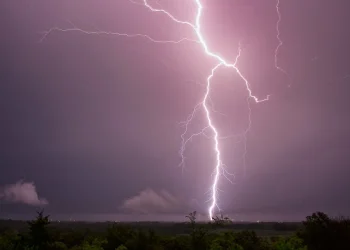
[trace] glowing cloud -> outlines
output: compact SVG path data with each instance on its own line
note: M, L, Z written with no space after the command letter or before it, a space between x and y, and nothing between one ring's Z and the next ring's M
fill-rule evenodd
M8 185L1 189L0 190L0 199L3 199L12 203L21 203L34 206L38 206L47 205L48 201L44 198L40 198L37 193L36 188L36 186L31 182L25 182L21 181L19 181L14 184Z
M147 189L142 191L137 195L125 200L121 208L126 211L131 212L135 212L149 214L166 213L179 212L183 206L183 202L179 199L171 194L165 190L161 190L160 192L157 192L152 189Z

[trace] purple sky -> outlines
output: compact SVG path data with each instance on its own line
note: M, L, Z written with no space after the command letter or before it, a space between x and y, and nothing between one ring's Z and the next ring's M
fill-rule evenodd
M209 188L214 165L210 139L198 137L188 146L186 172L177 167L181 159L178 155L183 130L178 123L185 120L204 93L205 81L215 61L205 56L201 47L196 43L168 44L154 44L146 39L99 35L87 35L76 32L53 32L40 44L41 32L54 27L71 28L69 21L86 30L105 30L113 32L146 34L160 40L178 40L183 37L196 38L191 29L173 22L162 14L152 13L142 6L133 4L126 0L102 1L55 1L34 0L29 2L5 1L0 2L0 65L0 132L0 197L2 201L0 217L6 217L10 213L31 215L38 205L48 204L46 209L52 214L156 213L185 214L194 209L205 214L209 205L206 201L210 196L205 193ZM350 188L350 129L349 104L350 58L348 25L350 18L347 12L350 6L347 0L328 1L324 0L280 0L281 21L280 30L283 43L279 55L279 64L287 70L292 82L291 88L287 87L288 79L274 67L274 51L278 43L276 36L277 17L274 0L204 0L203 31L210 48L232 62L236 56L238 42L242 41L243 51L238 66L251 84L254 94L262 98L268 94L272 95L270 101L257 105L252 102L252 128L247 138L246 177L243 176L242 143L237 143L241 138L221 140L223 158L230 172L237 173L233 184L221 179L220 204L225 213L236 214L238 218L255 219L257 213L263 219L273 213L286 220L320 210L333 214L349 215L350 201L346 193ZM219 69L213 81L212 97L216 109L228 116L215 115L215 120L222 135L242 133L248 123L247 93L242 82L232 69ZM169 11L178 17L192 22L195 16L195 5L189 0L174 1L158 1ZM204 126L200 114L190 129L196 131Z

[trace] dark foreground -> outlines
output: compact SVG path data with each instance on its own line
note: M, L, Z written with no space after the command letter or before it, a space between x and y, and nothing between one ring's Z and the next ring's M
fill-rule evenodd
M188 214L189 223L181 223L144 222L134 223L118 223L106 222L96 223L74 222L50 222L49 217L40 212L34 220L29 222L21 221L4 220L0 221L0 250L62 250L66 249L79 250L169 250L271 250L312 250L316 249L327 250L350 249L350 220L342 218L331 219L325 214L319 212L307 217L305 221L298 223L234 223L223 217L218 217L211 223L196 223L196 212Z

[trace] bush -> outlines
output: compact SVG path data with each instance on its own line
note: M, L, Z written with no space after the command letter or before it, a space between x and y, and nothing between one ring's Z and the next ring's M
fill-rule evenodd
M306 218L306 221L303 222L304 227L302 231L298 234L303 240L307 246L309 250L328 250L349 249L350 243L350 220L342 218L332 219L325 214L321 212L317 212Z
M106 250L114 250L121 245L124 245L128 247L127 243L133 240L135 236L135 234L134 230L130 227L126 225L115 223L107 229L106 242L103 247Z
M233 239L235 243L243 247L244 250L260 250L261 248L260 244L260 240L259 238L254 231L250 231L247 230L243 231L242 231L235 234Z
M210 246L210 250L244 250L243 247L234 242L233 234L227 233L226 232L223 236L219 237L212 241Z
M0 237L0 250L10 250L15 249L16 246L19 242L20 238L18 235L17 231L11 230L5 230Z
M116 247L116 250L128 250L124 245L120 245L117 249Z
M191 238L188 236L175 236L177 237L172 237L161 239L161 245L163 246L164 250L191 250Z
M273 249L278 250L307 250L307 248L303 243L302 239L299 238L295 236L291 236L293 237L283 237L279 238L276 242L273 243Z
M47 250L68 250L67 246L62 242L54 242L52 243L48 243L47 248Z

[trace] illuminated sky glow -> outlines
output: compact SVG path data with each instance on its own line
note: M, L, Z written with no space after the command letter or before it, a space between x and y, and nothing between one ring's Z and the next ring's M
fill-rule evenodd
M67 29L63 29L58 27L53 27L44 33L40 41L42 42L48 35L54 31L65 32L77 31L90 35L111 35L124 36L129 38L142 37L147 39L155 43L171 43L176 44L182 42L195 42L200 44L203 48L205 54L210 57L214 58L219 63L211 69L211 73L207 79L205 94L200 104L204 111L207 122L206 126L198 133L190 135L189 139L185 140L187 129L199 107L199 105L196 106L186 122L184 122L185 130L181 136L182 140L182 143L180 151L181 161L180 166L185 167L185 159L184 155L187 143L191 141L194 136L202 135L206 129L210 129L213 133L213 149L216 156L213 181L211 185L211 196L210 201L211 203L208 209L208 216L211 221L215 213L215 208L217 208L218 212L222 212L218 203L218 188L221 174L224 176L231 182L227 175L234 176L226 170L226 166L221 157L220 144L219 140L220 138L219 129L216 127L211 114L211 109L208 105L208 101L210 97L211 89L211 80L215 75L215 71L221 66L234 69L239 76L243 81L246 87L248 94L248 98L253 99L255 103L265 102L269 100L269 95L260 100L257 96L253 95L249 82L243 75L237 66L236 66L241 55L241 48L238 44L238 53L233 63L229 63L226 59L211 51L208 46L205 38L202 33L201 20L202 16L203 6L200 0L195 0L197 12L195 15L195 23L179 20L166 10L153 7L147 0L143 0L143 5L151 11L155 13L159 13L167 15L171 20L180 25L187 25L194 31L198 39L199 40L195 40L187 38L182 38L176 41L157 40L145 34L133 34L113 32L103 31L88 31L75 27ZM281 19L281 15L279 9L279 0L276 1L276 9L278 16L277 24L276 25L278 44L275 51L275 68L287 74L285 70L278 66L278 50L284 44L280 38L279 26ZM244 132L244 145L245 149L243 157L244 159L246 155L246 135L251 127L250 108L249 109L249 125ZM139 4L139 2L128 0L134 4Z
M104 213L121 220L131 213L144 214L151 220L184 219L184 214L197 209L200 221L221 212L236 220L260 220L301 219L312 212L320 210L334 215L347 213L350 203L340 195L349 189L349 118L348 113L349 49L350 37L347 31L349 2L330 3L326 0L265 1L199 0L108 0L102 4L94 0L48 2L44 0L36 0L28 2L1 1L0 27L4 35L0 49L3 58L0 91L3 122L2 126L1 155L0 198L2 202L0 217L16 212L32 216L31 207L45 203L47 212L53 215L66 214L85 214Z

